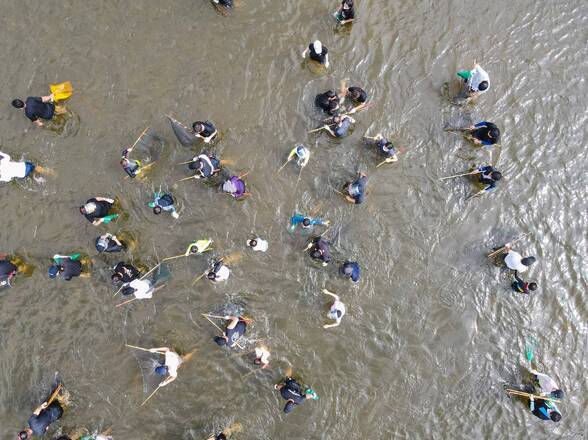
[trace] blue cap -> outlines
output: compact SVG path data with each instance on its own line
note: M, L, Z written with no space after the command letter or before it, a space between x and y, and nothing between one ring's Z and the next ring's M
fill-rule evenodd
M55 265L51 265L48 272L50 278L54 279L57 275L59 272L59 266Z
M166 376L168 373L168 367L164 365L161 365L155 368L155 373L160 376Z

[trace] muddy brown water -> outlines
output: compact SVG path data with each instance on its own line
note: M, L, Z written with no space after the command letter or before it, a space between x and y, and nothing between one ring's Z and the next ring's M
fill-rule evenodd
M0 299L0 433L12 439L44 396L56 370L71 391L71 407L52 432L112 427L115 439L204 439L212 430L237 421L245 428L235 439L436 439L587 438L587 412L586 193L587 3L579 1L413 2L357 0L358 21L348 30L337 29L331 15L337 2L246 0L230 16L222 17L205 0L73 2L69 1L19 2L2 0L0 150L54 168L59 177L1 186L0 251L24 256L36 269L30 278L21 277ZM119 257L95 254L93 238L106 231L129 231L139 238L132 258L148 266L183 251L188 242L204 236L216 240L216 255L242 253L227 284L190 283L207 265L205 257L195 257L171 263L172 277L153 299L115 310L108 269ZM177 165L198 151L178 144L165 118L167 113L188 124L200 118L215 121L223 135L215 150L235 163L234 172L245 172L253 197L239 204L203 184L173 182L189 174ZM472 188L466 180L437 181L489 157L442 130L444 125L484 119L497 123L504 132L501 150L494 153L505 176L494 195L464 203ZM554 377L567 393L560 424L541 422L503 394L502 383L520 381L524 373L524 340L536 338L538 367ZM334 87L345 77L369 91L375 105L358 115L352 136L340 141L305 133L320 119L311 102L315 94ZM272 369L243 377L252 367L248 356L229 355L211 342L216 330L199 314L223 309L228 304L239 304L255 321L247 337L267 342L272 351ZM333 222L328 234L336 259L353 258L360 262L364 276L357 287L338 277L335 267L318 268L301 252L309 236L287 232L287 219L296 210L317 213ZM178 380L159 392L143 409L138 407L144 397L140 369L126 343L144 346L171 345L198 354L181 369ZM48 83L71 80L77 92L67 105L73 114L58 132L36 129L8 104L13 97L44 94ZM531 297L514 294L504 273L485 260L486 251L526 231L532 234L516 248L539 259L529 275L541 288ZM131 144L147 125L160 136L164 151L147 180L126 180L118 162L122 146ZM475 106L453 107L443 95L444 84L477 59L491 75L492 88ZM271 387L289 366L320 394L286 417L281 411L283 402ZM91 195L119 196L127 216L119 223L94 228L79 215L76 208ZM51 282L45 274L51 254L84 251L93 259L91 278ZM383 131L408 149L399 163L374 170L379 157L362 144L361 135ZM363 206L349 206L333 190L359 168L368 172L370 192ZM317 37L330 49L332 68L324 75L301 65L300 51ZM159 187L172 189L181 209L181 219L152 215L146 204ZM324 287L339 293L349 310L340 327L323 331L328 300L320 291ZM299 179L294 166L275 174L295 142L312 148L312 160ZM248 252L243 243L254 233L271 243L266 254Z

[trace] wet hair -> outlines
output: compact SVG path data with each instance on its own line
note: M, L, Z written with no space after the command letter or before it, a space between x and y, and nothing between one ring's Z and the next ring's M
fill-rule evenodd
M294 402L290 401L288 401L284 407L284 413L289 413L293 410L295 406Z
M214 271L210 271L207 275L207 278L211 280L215 280L216 276L215 272Z
M530 282L528 286L529 290L536 291L538 287L537 283L533 282Z
M554 422L556 423L560 421L562 417L560 413L556 411L553 411L550 415L550 419Z
M352 8L354 6L353 4L353 0L343 0L342 3L344 5L348 6Z
M23 101L19 99L14 99L11 103L13 107L19 109L24 108L25 105ZM20 433L24 432L26 431L23 431ZM24 437L27 438L29 438L28 437ZM26 435L28 436L28 434Z
M195 133L199 133L204 130L204 126L202 123L198 122L194 122L192 125L192 128Z
M493 171L492 173L491 171L491 177L494 181L498 181L502 179L502 175L501 172L497 171Z
M258 244L256 239L251 239L253 240L250 240L249 245L252 247L258 246L256 245Z
M220 346L224 346L227 345L227 340L224 338L220 336L216 336L214 339L215 343Z
M317 259L321 258L322 254L321 254L320 250L316 249L312 251L310 255L311 257Z
M553 391L550 393L553 398L560 399L560 400L564 398L564 392L560 389L556 389L558 390Z
M113 283L117 283L121 281L122 279L122 275L118 273L116 273L111 276L111 280Z
M328 98L332 98L337 96L335 92L332 90L328 90L325 94Z
M153 206L153 213L157 215L161 214L162 210L161 206L157 206L157 204L154 208Z
M168 367L164 365L158 365L160 366L156 367L154 371L156 375L163 376L167 375L168 371Z
M521 263L526 266L530 266L536 261L535 257L531 256L530 257L526 257L521 260Z
M304 218L302 224L305 226L310 226L311 224L311 220L308 218Z
M191 164L188 165L189 169L194 170L196 170L200 168L201 166L201 162L198 160L194 161L189 163Z
M483 81L479 83L478 88L481 91L487 90L489 85L488 81Z
M500 130L497 128L490 128L488 131L489 136L494 139L498 139L500 136Z
M22 431L18 433L18 438L21 440L25 440L29 439L29 433L28 435L27 431Z

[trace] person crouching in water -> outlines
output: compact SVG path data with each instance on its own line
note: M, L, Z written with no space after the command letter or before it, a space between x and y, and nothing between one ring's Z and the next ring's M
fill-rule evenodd
M189 165L188 164L189 169L195 171L195 178L200 179L207 179L219 173L221 169L221 163L218 159L213 156L210 156L205 153L201 153L201 154L193 158Z
M304 50L301 57L305 59L308 54L310 59L328 68L329 66L328 49L324 46L322 44L319 40L315 40L314 42L310 44L308 48Z
M178 219L179 215L176 210L174 204L174 200L171 194L165 193L156 192L154 195L154 201L149 203L148 206L153 209L153 214L159 215L163 211L170 213L174 219Z
M69 256L67 255L54 255L52 260L54 264L49 269L48 273L50 278L53 279L60 275L66 281L70 281L73 277L88 276L90 274L83 274L83 266L80 259L81 255L77 253Z
M282 397L286 402L283 411L287 414L293 410L295 406L299 405L310 399L316 400L318 397L314 391L310 389L310 388L303 392L301 384L296 379L289 377L285 377L281 383L275 385L274 388L279 391Z
M231 177L223 183L222 188L223 192L229 194L234 198L238 200L246 198L251 194L246 191L246 185L244 180L242 180L242 176L233 176Z
M115 201L113 199L101 197L93 197L95 198L88 199L85 204L80 207L80 213L86 217L86 219L94 225L98 225L102 223L108 223L119 215L118 214L108 215L113 206Z
M36 127L44 127L42 120L51 121L56 113L55 109L55 105L53 102L53 94L50 95L41 97L29 97L26 99L26 103L19 99L14 99L12 102L12 106L17 109L24 109L26 117L30 119Z

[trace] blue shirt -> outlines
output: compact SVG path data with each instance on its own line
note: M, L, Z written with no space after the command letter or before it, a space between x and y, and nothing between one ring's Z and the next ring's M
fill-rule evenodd
M304 221L304 219L309 219L310 223L309 227L311 226L318 225L322 225L325 223L319 218L314 218L306 217L302 215L297 213L291 219L291 225L294 226L298 225Z
M44 103L40 97L30 97L26 99L25 108L25 115L33 122L39 119L51 120L54 115L55 106L51 103Z
M367 176L362 176L352 183L349 187L348 191L350 196L355 200L355 204L359 204L363 202L365 197L365 191L367 183Z
M335 136L337 137L341 137L346 136L351 125L351 121L349 118L345 118L341 123L341 125L338 125L334 130Z

